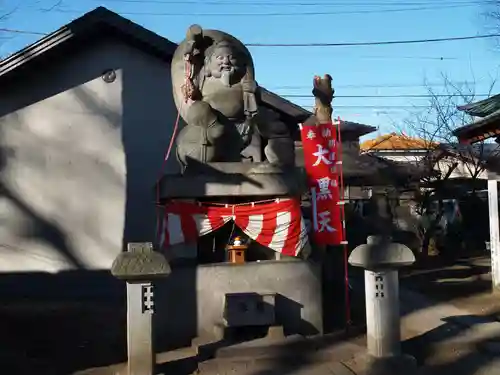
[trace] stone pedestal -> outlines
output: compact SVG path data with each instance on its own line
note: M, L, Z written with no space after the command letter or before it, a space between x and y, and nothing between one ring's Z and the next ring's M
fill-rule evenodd
M367 327L367 347L369 358L369 375L379 375L404 372L410 375L416 368L416 362L414 358L401 353L401 346L398 268L410 265L416 261L414 255L408 247L400 244L392 243L388 237L369 236L366 244L355 247L349 258L349 263L354 266L364 268L365 274L366 319Z
M162 254L153 251L152 243L129 243L127 252L120 254L113 263L111 271L114 276L125 281L127 285L127 332L128 354L128 375L154 375L155 355L153 336L153 316L155 308L153 280L160 277L164 277L170 274L170 267Z
M319 280L321 273L316 265L290 259L242 263L243 257L236 256L233 263L215 263L177 269L168 281L169 285L174 280L185 276L190 279L175 284L192 285L193 291L184 290L185 297L189 300L187 293L193 293L191 303L195 306L186 306L186 311L180 312L185 316L191 314L187 310L193 308L196 312L196 343L205 344L221 340L225 332L249 332L257 326L263 328L278 325L285 327L287 333L309 335L322 333L321 304L321 296L316 292L320 289ZM165 175L160 182L160 199L165 202L171 200L190 200L234 204L279 198L297 197L306 191L306 176L300 168L279 166L264 162L256 163L235 162L203 163L191 159L183 173ZM242 251L234 246L228 251ZM213 251L207 248L198 251Z
M205 164L199 163L189 166L183 174L170 174L163 177L160 182L160 198L172 199L211 197L260 196L296 196L302 194L306 188L306 177L300 168L290 167L280 167L265 162L257 163L223 162L225 163L209 163Z

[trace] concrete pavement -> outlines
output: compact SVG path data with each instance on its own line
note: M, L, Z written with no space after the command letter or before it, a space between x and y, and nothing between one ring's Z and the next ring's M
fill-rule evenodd
M402 318L402 327L403 339L407 340L404 346L407 350L416 356L422 364L420 374L425 375L444 374L463 375L495 375L500 374L500 322L487 317L472 314L467 310L456 307L449 303L434 303L421 294L404 289L401 293Z
M401 301L403 350L415 356L419 362L418 375L500 375L500 322L491 318L480 316L466 309L457 307L447 302L435 302L423 295L403 287L400 292ZM333 335L306 341L297 338L279 339L272 345L263 345L257 341L229 347L218 350L216 359L202 361L196 371L195 351L185 354L183 359L175 358L174 353L159 354L159 371L165 375L176 374L224 375L226 374L241 375L364 375L367 370L364 334L348 339ZM78 375L118 375L125 374L123 364L111 367L88 370ZM188 372L177 372L180 367L193 369Z

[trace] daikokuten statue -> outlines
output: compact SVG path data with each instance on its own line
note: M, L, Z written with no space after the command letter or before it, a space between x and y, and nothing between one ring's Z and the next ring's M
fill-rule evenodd
M186 39L180 43L174 54L172 62L172 82L175 103L186 125L179 133L176 140L178 159L185 168L191 159L204 163L211 162L239 162L245 160L241 153L250 143L256 131L268 142L264 151L268 162L279 165L293 165L295 160L294 151L294 144L287 127L273 111L261 105L259 87L255 80L253 60L249 51L238 39L226 33L216 30L203 30L200 26L194 25L188 29Z

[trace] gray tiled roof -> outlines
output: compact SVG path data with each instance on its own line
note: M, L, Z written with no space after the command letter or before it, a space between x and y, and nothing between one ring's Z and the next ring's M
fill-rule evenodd
M463 111L472 116L481 117L485 117L494 113L495 112L500 111L500 94L497 94L486 99L476 102L460 106L457 108L461 111Z

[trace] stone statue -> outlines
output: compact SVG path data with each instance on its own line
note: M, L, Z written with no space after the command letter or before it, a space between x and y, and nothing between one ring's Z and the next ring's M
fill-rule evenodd
M293 143L287 127L273 112L259 105L259 88L255 80L253 60L249 51L239 40L228 34L217 30L203 30L199 25L193 25L188 30L186 38L177 48L172 59L172 78L174 101L186 125L179 133L176 140L178 159L185 168L190 159L203 162L236 162L245 161L242 152L250 143L255 130L268 142L264 152L269 162L278 165L293 165L295 160Z

